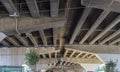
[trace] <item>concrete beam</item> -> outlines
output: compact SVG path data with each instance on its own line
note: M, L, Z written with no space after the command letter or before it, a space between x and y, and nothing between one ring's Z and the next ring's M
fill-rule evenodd
M33 31L36 31L42 29L55 28L59 27L63 27L65 23L64 18L63 17L59 17L47 18L48 17L43 18L39 18L35 19L37 18L27 17L20 17L18 21L19 25L18 23L18 29L20 33L25 33ZM0 18L0 22L1 22L0 26L0 30L1 32L5 32L9 35L17 34L15 29L16 29L15 19L8 17L3 17L5 18ZM10 24L12 25L9 25Z
M46 45L47 47L47 40L43 30L39 30L40 36L45 47Z
M71 59L76 51L73 51L71 55L70 56Z
M23 55L24 56L26 53L29 52L29 50L34 49L41 55L43 54L53 53L53 52L56 52L56 51L54 47L39 47L35 49L35 47L29 47L29 48L28 47L11 47L11 48L6 48L6 49L4 49L4 47L3 48L0 48L0 54L6 54L6 52L8 52L7 55L13 55L14 54L14 55ZM5 50L5 52L3 52ZM9 51L9 52L8 51Z
M49 53L49 58L51 58L51 53Z
M40 17L39 10L39 8L38 8L36 0L26 0L26 2L30 11L30 12L32 16L33 17L37 18Z
M10 46L9 43L4 40L3 39L0 43L5 46Z
M67 62L66 62L62 65L67 65Z
M38 47L38 50L37 50L39 54L47 54L55 52L59 52L61 50L55 50L55 47Z
M111 29L120 22L120 16L119 16L109 24L106 28L93 39L89 44L92 45L93 44L104 35Z
M46 58L45 54L42 54L43 58Z
M78 58L82 53L81 51L75 58Z
M55 47L57 45L58 33L58 29L57 28L53 28L53 42Z
M69 50L66 49L65 54L64 52L64 56L65 58Z
M18 13L18 12L15 6L12 1L13 0L0 0L3 5L4 5L6 9L9 13L9 15L13 15L15 13L19 14Z
M65 28L64 27L60 27L59 30L59 48L61 49L64 45L65 39L63 38L64 36Z
M76 37L80 31L81 28L85 21L91 10L91 8L85 8L84 12L83 12L82 16L77 25L71 38L69 44L73 44L74 41Z
M29 46L28 42L24 39L22 39L24 38L19 35L15 35L16 38L25 46Z
M63 62L62 60L60 63L60 67L63 63Z
M83 44L86 40L95 30L101 23L107 16L110 12L111 11L106 11L104 10L94 23L90 29L82 39L79 43L79 44Z
M118 42L120 42L120 38L119 38L115 40L110 43L110 45L112 45Z
M58 16L59 12L59 0L50 0L50 6L51 12L50 12L52 17L54 17Z
M15 46L17 46L18 48L19 44L15 39L14 39L10 37L6 37L7 40Z
M86 53L85 55L80 58L84 58L89 54Z
M77 64L83 63L87 63L98 64L103 64L103 62L102 62L98 59L93 59L81 58L70 58L72 59L66 58L61 58L62 62L63 61L69 62Z
M56 63L58 62L58 60L54 58L50 58L52 59L39 59L41 60L37 63L41 64L45 64Z
M118 30L109 36L99 43L100 44L104 44L105 43L116 36L120 34L120 29Z
M114 12L118 12L119 14L120 10L119 8L120 2L119 0L81 0L81 4L85 6L90 7L102 9L107 10L105 9L113 11Z
M57 52L55 52L55 58L57 58Z
M115 54L120 54L120 46L110 45L77 45L73 44L75 45L65 45L65 48L68 48L69 50L69 48L77 50L90 52L95 53L106 53L110 54L108 53Z
M96 56L92 54L87 58L93 58L91 57Z
M26 36L29 37L29 38L35 47L38 47L38 44L34 37L33 37L31 33L26 33Z

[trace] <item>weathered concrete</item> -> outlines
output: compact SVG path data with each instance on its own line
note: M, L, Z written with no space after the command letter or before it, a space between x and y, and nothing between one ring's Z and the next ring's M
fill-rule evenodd
M13 15L15 13L18 15L19 14L15 6L12 1L13 0L0 0L3 5L4 5L6 9L9 13L9 15Z
M45 34L43 30L39 30L39 33L41 38L44 45L45 46L47 46L47 40Z
M93 44L104 35L111 29L120 22L120 14L116 19L111 22L107 27L94 38L89 44L92 45Z
M110 45L77 45L73 44L75 45L65 45L65 48L70 48L78 50L86 51L96 53L107 53L116 54L120 54L120 46Z
M55 17L58 16L59 12L59 0L50 0L50 8L51 12L49 13L51 13L51 17Z
M103 11L99 17L97 19L89 30L79 43L79 44L83 44L85 41L94 31L101 23L107 16L110 12L111 11Z
M47 17L43 18L39 18L35 19L37 18L25 17L20 17L18 20L18 30L20 33L31 32L29 31L34 31L42 29L54 28L59 27L63 27L64 26L64 22L65 22L63 17L57 17L51 18ZM3 17L5 18L0 18L0 31L2 32L6 32L6 34L10 35L17 34L16 31L16 26L15 19L8 17Z
M37 18L40 17L39 11L36 0L26 0L26 2L30 11L30 12L32 16L33 17Z
M76 37L80 31L80 30L86 19L90 12L92 8L85 8L85 9L82 16L77 25L74 31L74 33L73 33L71 38L69 44L73 44L74 41Z
M119 5L120 7L120 1L118 0L81 0L82 5L89 7L92 7L101 9L105 9L110 10L116 12L120 12Z

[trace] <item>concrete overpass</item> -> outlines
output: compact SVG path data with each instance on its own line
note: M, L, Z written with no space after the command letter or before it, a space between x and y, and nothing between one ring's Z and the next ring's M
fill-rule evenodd
M103 63L102 57L98 54L120 54L120 15L120 11L119 7L120 5L120 1L118 0L0 0L0 32L4 33L7 36L0 42L0 46L1 58L2 59L1 64L14 65L20 65L25 62L24 61L24 54L31 49L38 49L41 58L42 58L40 62L49 65L47 66L52 68L51 63L53 66L66 65L77 65L83 63ZM19 58L21 59L20 64L18 61L18 64L14 63L14 57L16 57L19 62ZM4 60L7 61L6 58L12 61L8 63L3 62ZM14 14L18 15L16 16L18 17L13 17Z

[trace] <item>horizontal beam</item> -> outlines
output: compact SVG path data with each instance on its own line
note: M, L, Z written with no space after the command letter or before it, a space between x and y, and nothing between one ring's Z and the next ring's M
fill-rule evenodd
M84 63L89 63L92 64L90 63L95 64L103 64L103 62L102 62L98 59L93 59L81 58L61 58L62 62L63 61L69 62L77 64Z
M78 45L75 44L71 45L65 45L66 50L67 48L70 49L68 48L76 50L86 51L94 53L106 53L110 54L108 53L113 54L120 54L120 46L110 45Z
M35 19L37 18L27 17L20 17L18 21L19 25L18 23L18 31L21 33L27 32L25 33L32 31L34 31L42 29L54 28L59 27L63 27L65 23L63 22L65 22L63 17L59 17L47 18L48 17L43 18L39 18ZM6 32L10 35L16 34L16 29L15 31L16 28L15 19L8 17L3 17L5 18L0 18L0 22L2 22L0 27L0 31L2 32ZM12 25L9 25L10 24Z
M58 62L58 59L54 58L50 58L52 59L39 59L41 60L37 63L41 64L45 64L56 63Z
M15 55L19 54L22 55L26 54L27 51L28 53L30 49L34 49L41 55L42 54L46 54L55 52L59 52L59 50L55 50L55 47L39 47L35 49L35 47L14 47L8 48L2 47L4 48L0 48L0 51L6 51L4 52L0 52L0 54L6 54L6 52L9 51L9 53L7 53L9 55L16 53L15 54ZM20 53L18 53L18 52L19 52Z
M114 12L120 12L119 5L120 5L120 1L118 0L81 0L81 4L85 6L90 7L102 9L106 9L110 10Z

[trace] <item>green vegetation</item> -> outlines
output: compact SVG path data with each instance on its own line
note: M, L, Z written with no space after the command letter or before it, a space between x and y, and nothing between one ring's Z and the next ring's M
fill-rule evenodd
M117 64L117 63L112 61L111 59L106 65L105 63L104 71L107 72L118 72L116 68Z
M31 68L32 66L32 70L35 71L36 69L36 65L38 61L39 63L40 57L36 50L32 49L25 55L26 62Z

